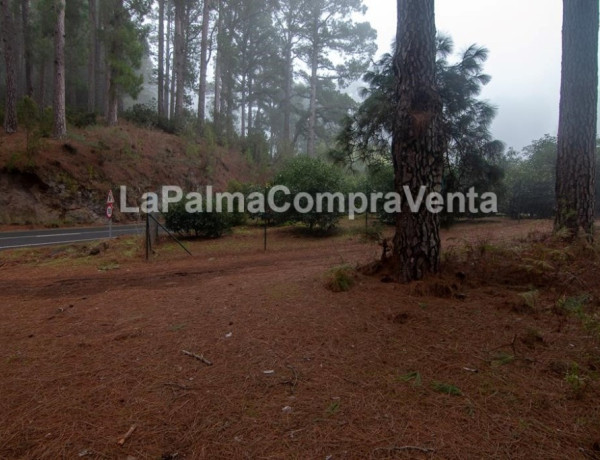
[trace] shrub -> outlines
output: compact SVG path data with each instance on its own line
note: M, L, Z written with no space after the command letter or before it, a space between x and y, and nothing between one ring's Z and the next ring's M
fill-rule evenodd
M81 110L67 109L66 115L68 123L78 128L82 129L91 126L95 125L97 122L97 117L96 113L83 111Z
M370 192L386 194L395 191L395 176L392 164L372 166L368 172L366 189ZM396 221L396 214L386 213L383 205L383 201L379 199L377 215L381 223L389 225L395 225Z
M289 187L292 196L285 197L282 193L276 195L277 206L282 206L287 203L293 204L294 198L300 193L307 193L313 198L315 205L311 211L306 213L299 213L292 205L288 212L278 216L278 220L284 220L303 223L311 230L329 231L336 227L341 216L339 209L331 212L324 208L321 213L317 211L316 200L317 194L344 192L344 181L341 171L336 167L319 159L311 158L307 156L301 156L292 159L286 163L283 169L275 179L275 184Z
M227 192L232 194L241 193L246 199L246 203L250 194L256 192L260 192L264 193L264 189L259 186L247 183L242 183L236 180L232 180L228 183ZM230 215L232 226L240 226L245 224L249 216L251 219L262 218L266 217L262 215L250 214L242 213L235 210Z
M159 120L158 113L155 108L147 104L136 104L124 111L123 116L124 119L139 126L147 128L159 127Z
M52 107L47 107L40 111L39 129L39 133L41 137L45 138L49 138L52 136L54 121L53 111Z
M188 213L186 209L187 202L183 201L169 207L169 212L165 214L165 223L167 228L172 231L181 234L207 238L219 238L232 227L232 220L229 214L225 213L210 212L206 212L206 207L203 207L204 212Z
M356 273L352 267L345 265L331 269L326 276L326 288L334 292L347 292L354 286Z

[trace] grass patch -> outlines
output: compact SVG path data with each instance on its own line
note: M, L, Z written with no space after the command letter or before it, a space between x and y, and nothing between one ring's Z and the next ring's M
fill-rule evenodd
M115 262L109 262L98 266L98 270L101 271L109 271L116 270L120 268L120 264L119 264Z
M399 382L407 383L412 382L415 387L423 385L422 384L422 379L421 374L417 371L413 371L398 377Z
M432 384L432 388L436 391L443 394L454 396L462 396L462 391L457 387L453 385L435 381Z
M333 292L347 292L356 284L356 273L355 269L347 265L341 265L343 266L334 267L326 274L325 287Z
M497 352L493 357L491 363L492 366L502 366L510 364L514 362L515 360L515 356L505 352Z

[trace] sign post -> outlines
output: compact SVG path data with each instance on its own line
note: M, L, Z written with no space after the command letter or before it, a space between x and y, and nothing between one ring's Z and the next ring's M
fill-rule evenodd
M114 204L115 202L112 190L109 190L108 199L107 197L106 206L106 216L108 220L109 226L109 239L112 239L112 219L114 211Z

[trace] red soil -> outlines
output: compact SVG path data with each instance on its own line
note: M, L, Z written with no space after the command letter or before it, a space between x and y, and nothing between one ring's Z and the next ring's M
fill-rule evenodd
M545 222L500 222L483 224L462 224L443 234L446 253L445 274L410 286L382 283L379 278L359 276L351 291L336 294L324 288L324 276L332 266L369 262L381 252L376 244L348 234L326 239L307 238L287 228L270 231L269 251L263 254L260 230L244 230L222 240L189 243L195 256L188 258L171 245L161 247L151 263L128 261L121 255L125 242L116 242L97 259L72 255L73 249L1 254L0 269L0 457L36 459L77 458L296 458L300 459L431 458L596 458L600 455L599 352L597 336L583 327L578 317L561 315L553 307L562 296L590 293L596 306L598 261L571 260L568 270L576 277L563 286L551 272L544 288L507 268L527 260L528 245L511 260L495 258L501 251L513 251L525 239L539 241L551 225ZM538 288L540 294L534 305L525 305L519 294ZM205 356L212 367L182 353L182 349ZM136 429L122 447L116 443L135 424Z

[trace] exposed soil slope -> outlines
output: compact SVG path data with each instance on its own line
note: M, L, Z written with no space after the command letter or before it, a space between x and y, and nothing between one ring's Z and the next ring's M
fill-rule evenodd
M84 129L71 129L68 139L64 143L42 138L39 151L31 155L26 154L26 136L23 132L10 136L0 133L0 224L76 224L102 221L107 193L110 188L117 192L119 186L126 185L130 188L130 199L138 200L144 192L156 190L163 185L179 185L189 190L202 185L214 185L216 189L225 189L230 180L256 181L261 179L256 167L251 166L240 153L202 142L166 134L162 131L144 129L125 122L116 127L95 126ZM116 221L126 218L117 212Z

